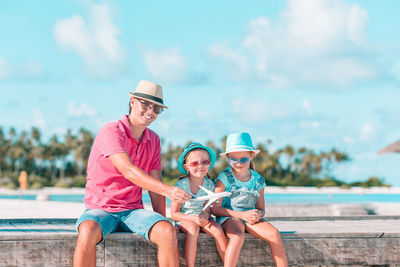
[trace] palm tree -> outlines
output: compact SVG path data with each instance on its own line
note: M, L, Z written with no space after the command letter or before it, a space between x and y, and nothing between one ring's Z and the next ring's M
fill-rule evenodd
M30 147L27 141L27 136L26 132L23 131L18 139L13 145L11 149L12 157L14 160L14 170L16 174L18 174L21 167L25 166L26 161L27 159L27 155L29 152Z
M0 125L0 176L2 173L4 167L5 169L6 165L6 157L8 148L7 143L7 141L4 134L3 129Z
M92 144L93 144L94 138L91 133L83 128L80 128L76 141L76 147L74 153L74 158L76 161L78 165L78 174L81 175L83 174L83 169L86 169L87 165L87 161L89 156Z
M41 162L44 158L43 157L43 150L44 150L43 146L41 142L41 134L39 129L35 127L31 127L31 139L32 147L31 151L30 156L32 159L32 172L33 174L37 173L39 167Z

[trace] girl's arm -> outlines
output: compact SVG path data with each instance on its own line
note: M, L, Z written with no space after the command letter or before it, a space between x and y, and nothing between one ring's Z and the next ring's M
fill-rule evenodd
M253 224L261 219L259 212L255 209L253 210L241 211L237 211L228 209L221 207L222 202L222 198L220 198L218 203L214 204L212 208L212 213L218 216L227 217L234 217L243 220L252 224ZM217 193L222 192L226 189L225 188L224 184L219 180L218 180L215 189L216 194ZM256 202L260 201L260 199Z
M265 207L264 192L264 188L260 190L260 195L256 203L255 207L259 210L260 218L261 219L265 214Z
M213 207L211 209L212 213L217 216L226 217L233 217L241 219L242 215L242 212L228 209L222 207L222 199L224 198L220 198L219 200L213 203ZM225 185L219 180L218 179L215 189L215 193L225 192Z
M208 216L208 219L210 219L211 215L211 211L212 213L211 208L210 206L208 207L202 212ZM213 205L215 204L214 202Z
M185 214L181 212L180 211L180 204L174 201L171 201L171 218L176 221L181 221L188 220L192 221L201 226L202 225L204 224L204 221L200 219L198 215L195 215Z

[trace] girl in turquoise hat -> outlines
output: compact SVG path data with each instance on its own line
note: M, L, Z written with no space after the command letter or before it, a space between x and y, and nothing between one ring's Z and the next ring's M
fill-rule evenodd
M190 193L194 198L182 204L172 201L171 206L171 218L177 222L179 229L186 234L185 249L185 253L186 265L190 267L194 267L197 247L197 241L200 230L204 231L215 239L216 246L219 254L223 260L228 242L221 226L216 221L210 220L210 207L202 211L207 201L196 200L196 197L208 195L198 186L201 186L213 192L216 185L209 178L208 172L215 163L216 156L214 150L199 143L192 143L185 148L178 161L178 169L184 174L176 184L176 186Z
M265 179L253 170L252 159L260 151L254 148L250 135L247 133L237 133L228 135L226 143L226 151L220 155L227 158L230 166L219 174L215 189L216 193L227 191L232 193L230 197L225 197L222 202L216 203L212 208L212 213L218 216L217 220L223 227L229 239L229 243L225 254L224 263L228 266L236 266L238 261L241 248L244 242L245 235L245 231L268 242L271 249L271 254L276 266L287 266L287 259L286 254L279 230L263 219L265 212L264 192L265 184Z

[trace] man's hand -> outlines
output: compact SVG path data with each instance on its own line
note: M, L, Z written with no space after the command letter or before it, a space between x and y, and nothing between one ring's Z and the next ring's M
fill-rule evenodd
M166 193L166 195L170 200L178 203L181 204L185 202L191 198L191 195L185 191L178 187L174 186L170 186Z

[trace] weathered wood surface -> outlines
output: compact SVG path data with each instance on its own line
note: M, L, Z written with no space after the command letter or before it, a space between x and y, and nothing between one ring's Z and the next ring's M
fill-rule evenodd
M337 217L316 218L303 220L287 218L283 219L275 218L270 222L280 230L287 251L289 264L293 266L369 266L400 266L400 217L380 217L343 218ZM74 219L43 219L31 220L21 219L19 220L0 220L0 266L72 266L72 261L76 238ZM97 266L157 266L156 247L135 234L115 233L108 236L102 243L97 246ZM239 261L239 266L273 266L268 244L246 233L246 240ZM214 242L207 234L201 234L198 241L198 251L196 261L196 266L222 266L222 262L217 254ZM179 234L179 245L182 257L185 238L184 234Z

